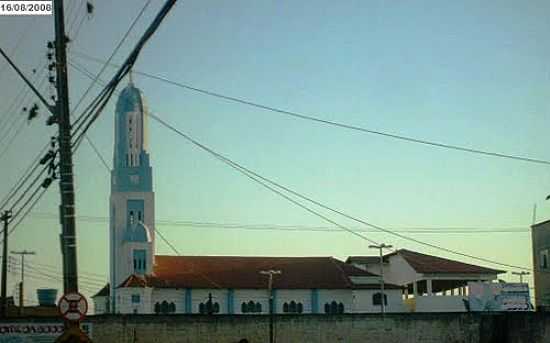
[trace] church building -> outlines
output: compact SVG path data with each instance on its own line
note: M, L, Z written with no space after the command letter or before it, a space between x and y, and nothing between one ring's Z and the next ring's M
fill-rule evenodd
M148 149L147 109L142 92L131 81L120 95L116 104L114 160L111 176L110 219L110 283L93 297L96 314L107 313L186 313L269 314L269 297L273 299L275 313L332 313L379 312L381 307L380 278L376 275L331 257L247 257L225 256L155 256L155 212L152 171ZM384 297L386 312L403 311L401 287L386 283ZM264 272L276 269L280 274L273 275L271 291L268 288L268 278Z
M269 314L269 299L273 299L273 313L321 313L330 314L380 312L399 312L466 311L468 281L493 282L502 271L486 268L402 249L384 256L381 264L380 257L366 256L351 257L345 262L332 257L253 257L231 256L155 256L155 208L151 166L148 145L147 108L141 91L131 82L122 92L116 105L114 160L111 176L110 219L110 283L94 296L95 313L146 314L156 313L175 314ZM384 269L384 291L381 287L380 268Z

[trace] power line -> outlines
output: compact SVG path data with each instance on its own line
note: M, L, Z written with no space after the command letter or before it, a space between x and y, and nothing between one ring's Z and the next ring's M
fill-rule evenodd
M18 107L21 109L24 103L28 101L30 90L27 86L22 86L24 87L19 94L15 97L13 101L6 111L4 117L5 118L4 122L7 122L12 111L15 111ZM4 131L4 133L0 134L0 142L2 142L3 138L8 137L13 130L17 123L19 117L15 117L10 126L8 123L4 127L8 129ZM40 72L34 75L33 82L37 82L41 77L42 79L39 84L37 88L42 89L45 79L46 78L42 78L44 75L44 71L43 67L39 68ZM24 123L26 119L22 119L18 122ZM16 132L15 136L18 134ZM7 150L7 147L4 149ZM13 141L13 135L12 138Z
M176 133L195 145L249 178L261 184L270 191L274 189L264 183L269 184L315 205L351 220L360 223L378 230L415 243L449 253L488 263L517 269L530 270L529 268L504 263L446 248L419 240L384 228L380 226L372 224L366 221L347 214L341 211L334 209L308 197L290 189L259 174L249 169L218 153L195 140L164 121L158 117L150 113L149 116L162 125ZM351 229L349 232L355 234ZM265 181L265 183L258 181ZM289 197L283 196L287 199ZM275 193L280 194L280 192Z
M108 84L82 114L77 120L77 122L81 121L72 133L77 137L74 140L73 147L75 151L80 144L83 136L99 116L111 97L117 86L121 81L130 71L137 60L144 46L153 35L166 17L176 2L176 0L167 0L157 14L153 21L146 30L124 62Z
M34 261L30 262L25 260L25 265L31 264L37 268L49 270L50 273L60 274L62 273L58 268L60 267L52 265L38 262ZM87 275L84 277L97 282L104 283L107 278L107 276L103 274L96 273L90 272L83 272L82 274ZM12 264L12 268L20 264L20 262L16 260L12 260L11 257L8 262Z
M113 50L111 54L95 77L93 78L91 83L85 91L81 97L77 104L73 109L72 112L76 112L78 108L88 94L97 82L101 75L105 70L111 61L117 53L139 20L145 12L151 1L152 0L147 0L146 2L135 18L133 20L130 26L123 36L119 41ZM72 124L73 127L78 125L79 121L84 118L80 117Z
M168 78L140 71L134 70L135 73L140 75L182 88L228 101L241 104L303 120L310 121L343 129L352 130L364 133L382 136L389 138L407 142L463 152L526 162L539 164L550 165L550 161L546 160L497 152L434 141L391 133L385 131L375 130L355 125L325 119L315 116L287 110L265 105L241 98L234 97L211 91L195 87L168 79ZM78 52L72 52L77 56L99 63L103 63L106 61ZM114 67L119 67L116 64L108 63Z
M280 192L265 183L266 182L293 195L339 215L375 229L421 245L427 246L438 250L484 262L518 269L529 270L531 269L504 263L464 253L419 240L381 227L351 216L322 204L312 199L279 184L256 173L205 146L189 136L180 131L153 114L149 112L149 116L167 128L173 131L195 145L242 174L289 201L307 211L354 235L373 243L378 244L377 242L371 239L335 222Z
M23 128L24 128L26 123L28 124L30 123L28 119L21 118L19 125L15 130L15 131L11 137L12 138L9 138L8 142L4 144L4 148L0 153L0 160L7 152L11 146L11 145L15 140L21 132ZM42 83L43 84L45 79L43 79L38 88L42 87ZM15 126L17 119L13 122L15 124L11 127ZM29 112L32 109L28 109ZM1 142L1 137L0 140Z
M343 232L335 226L290 225L270 224L251 224L195 221L175 220L164 220L160 219L155 221L155 227L160 226L170 226L183 227L193 229L209 229L232 230L267 231L306 232L316 232L339 233ZM529 228L513 227L503 227L499 228L483 227L461 227L457 226L447 227L442 226L422 227L411 226L409 227L390 227L391 230L397 232L423 234L463 234L498 233L530 233ZM100 216L90 216L83 215L75 217L79 221L93 223L105 223L109 222L109 218ZM34 213L33 217L37 219L57 219L56 215L47 213ZM373 233L380 233L380 231L372 229L366 229L358 227L351 227L351 229L358 232Z
M40 200L47 190L47 188L43 188L42 190L30 205L25 211L20 219L13 225L8 233L10 235L14 232L24 219L28 216L29 212L33 209ZM32 195L36 195L36 192L35 194Z
M32 20L32 24L25 26L24 30L23 31L19 36L15 45L10 54L12 57L16 54L18 49L19 49L21 44L24 40L27 34L30 32L31 28L35 29L34 23L35 23L37 18L33 16ZM3 73L8 66L8 64L4 64L0 69L0 78L2 77Z
M159 237L163 240L165 244L167 244L170 248L176 255L181 256L179 252L171 242L167 239L164 236L158 229L155 229L155 233L159 235ZM201 276L211 283L214 286L219 289L223 288L217 283L203 273L197 268L195 268L195 272L196 272ZM195 264L192 262L189 263L193 266Z
M43 156L45 152L50 145L48 142L42 149L37 156L25 171L20 178L5 196L0 203L0 208L4 209L7 204L13 197L23 185L34 173L38 168L40 166L39 161Z

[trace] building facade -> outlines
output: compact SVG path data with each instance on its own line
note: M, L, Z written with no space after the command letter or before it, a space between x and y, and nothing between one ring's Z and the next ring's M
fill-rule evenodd
M465 312L469 310L468 297L468 282L492 282L497 279L498 275L506 272L430 255L404 249L400 250L384 255L382 265L384 278L386 282L402 286L404 290L404 301L410 311L421 312ZM381 263L379 257L365 256L354 256L348 258L346 262L371 273L380 274Z
M545 221L532 226L532 233L533 274L535 291L535 305L538 310L544 310L548 311L550 308L550 221Z
M131 275L116 289L117 313L173 314L177 313L198 314L269 314L269 297L273 296L273 312L280 314L294 314L311 313L328 314L381 312L381 300L385 297L385 312L404 312L402 287L386 284L383 297L380 288L380 278L376 275L347 264L332 257L249 257L227 256L156 256L153 275ZM94 296L97 314L107 312L108 288ZM261 272L266 270L279 270L280 274L274 275L271 293L268 287L268 278Z

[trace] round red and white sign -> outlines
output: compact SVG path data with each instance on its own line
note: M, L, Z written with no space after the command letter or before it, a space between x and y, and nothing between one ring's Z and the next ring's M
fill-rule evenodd
M59 301L58 306L59 311L63 318L70 321L78 321L82 320L85 316L87 312L88 308L88 303L86 299L82 294L78 293L69 293L62 296Z

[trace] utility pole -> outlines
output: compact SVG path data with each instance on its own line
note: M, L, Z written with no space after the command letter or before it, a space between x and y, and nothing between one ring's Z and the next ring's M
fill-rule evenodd
M25 256L28 255L35 255L35 251L30 251L25 250L21 251L11 251L12 254L21 256L21 281L19 287L19 315L21 316L23 315L24 301L24 276Z
M2 265L2 269L1 298L1 315L3 318L7 318L7 296L6 292L7 288L7 273L8 253L7 255L8 247L8 227L9 221L12 216L12 210L8 210L4 211L0 218L3 223L3 242Z
M380 250L379 251L380 261L380 271L381 293L381 312L384 317L385 314L385 300L386 298L384 288L384 282L383 261L383 249L388 248L392 248L392 245L387 245L383 243L379 245L370 245L369 248L376 249Z
M523 276L529 275L531 273L524 271L520 271L522 272L512 272L513 275L518 275L520 279L520 283L523 283Z
M269 343L275 343L274 336L274 308L273 285L273 275L280 275L282 272L279 270L264 270L259 273L263 275L268 275L268 284L269 306Z
M54 8L55 31L56 79L57 96L53 121L58 123L59 161L59 184L61 200L60 211L60 220L62 231L60 238L63 266L64 294L78 293L77 252L77 247L75 217L75 202L72 155L72 141L69 102L68 77L66 46L68 39L65 32L64 5L64 0L53 0ZM65 332L55 341L60 343L69 342L92 342L80 328L79 323L65 320Z
M64 294L78 292L77 263L76 231L75 226L75 203L71 140L71 128L69 106L69 98L66 51L66 44L68 39L65 34L64 11L63 0L54 0L55 32L56 78L57 93L56 108L56 119L59 129L59 144L60 192L61 196L60 215L60 219L62 227L61 242L62 255L63 259L64 289Z

